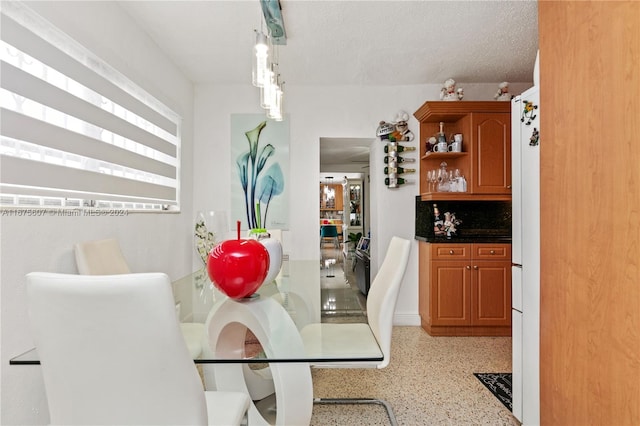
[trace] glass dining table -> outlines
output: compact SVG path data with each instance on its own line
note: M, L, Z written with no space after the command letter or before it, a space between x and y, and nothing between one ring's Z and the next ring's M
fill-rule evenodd
M340 339L340 333L321 333L323 319L321 313L320 264L317 260L284 260L279 276L272 282L263 284L253 296L238 300L229 298L219 291L209 279L205 267L172 283L177 313L182 325L191 325L202 334L202 346L194 361L199 366L206 388L249 393L253 402L248 411L248 424L309 424L314 400L310 367L369 363L374 364L383 361L383 354L371 329L366 322L349 326L350 332ZM36 348L9 360L12 365L40 364ZM339 323L340 318L332 318L332 323Z

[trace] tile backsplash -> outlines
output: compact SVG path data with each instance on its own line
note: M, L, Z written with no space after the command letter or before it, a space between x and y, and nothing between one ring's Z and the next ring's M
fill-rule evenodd
M418 195L416 201L415 234L416 238L428 241L434 241L440 238L436 238L434 231L434 203L442 216L446 212L454 213L461 222L457 227L456 235L452 239L460 238L487 237L511 237L511 201L421 201Z

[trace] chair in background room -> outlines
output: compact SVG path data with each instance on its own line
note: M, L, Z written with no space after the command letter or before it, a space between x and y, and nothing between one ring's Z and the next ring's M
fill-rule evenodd
M114 238L82 242L74 244L75 255L78 272L82 275L107 275L126 274L131 273L129 266L121 250L118 240ZM202 349L202 337L204 334L204 324L198 323L190 323L186 322L180 324L183 336L186 343L193 358L199 357Z
M232 392L206 392L182 337L175 311L171 283L167 275L158 273L107 275L94 276L35 272L26 275L27 306L35 343L41 362L51 424L80 425L105 424L153 425L206 424L227 425L242 424L250 402L247 394Z
M340 247L338 235L337 226L335 225L322 225L320 231L320 247L322 248L323 243L325 239L329 239L333 243L336 248Z
M349 342L360 351L364 353L371 352L375 353L379 347L384 355L382 361L366 362L342 362L313 364L312 368L384 368L390 363L391 349L391 341L393 325L393 317L402 279L408 263L411 241L394 236L389 245L383 262L377 274L372 283L368 294L366 306L368 324L358 323L316 323L305 326L301 332L307 355L324 353L325 355L334 353L338 356L344 352L344 342ZM387 402L379 399L334 399L318 398L313 402L323 404L379 404L385 407L392 424L397 424L393 410Z

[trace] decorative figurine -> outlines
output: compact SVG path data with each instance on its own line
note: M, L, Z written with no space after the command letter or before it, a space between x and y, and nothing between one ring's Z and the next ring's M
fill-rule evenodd
M510 101L513 97L509 92L509 83L507 82L503 82L499 84L499 88L495 95L494 94L494 99L498 101Z
M414 138L414 134L408 128L407 122L409 118L409 116L406 112L401 110L397 113L396 118L395 130L389 135L394 137L396 141L412 141Z
M377 129L376 136L380 137L381 140L388 140L391 133L394 132L394 125L390 123L388 123L384 121L380 121Z
M207 265L208 276L216 288L232 299L241 299L253 295L263 283L268 274L270 258L267 248L256 239L240 239L240 221L237 221L237 239L223 241L214 247L209 254Z
M451 237L456 235L457 228L455 228L463 222L457 219L456 218L455 213L445 212L444 229L446 233L447 238L451 238Z
M456 89L456 81L450 78L445 81L444 85L441 90L440 99L446 101L453 101L462 100L464 95L463 89L461 88Z
M534 128L532 135L530 138L529 145L532 146L537 146L539 143L539 132L537 128Z
M523 100L523 111L521 117L521 122L525 123L525 125L530 125L537 116L534 111L538 109L538 106L527 100Z

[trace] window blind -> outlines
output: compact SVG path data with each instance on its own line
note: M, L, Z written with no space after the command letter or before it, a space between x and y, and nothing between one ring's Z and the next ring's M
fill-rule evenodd
M3 2L1 17L0 64L0 206L91 207L124 208L137 210L179 208L180 117L168 107L20 2Z

